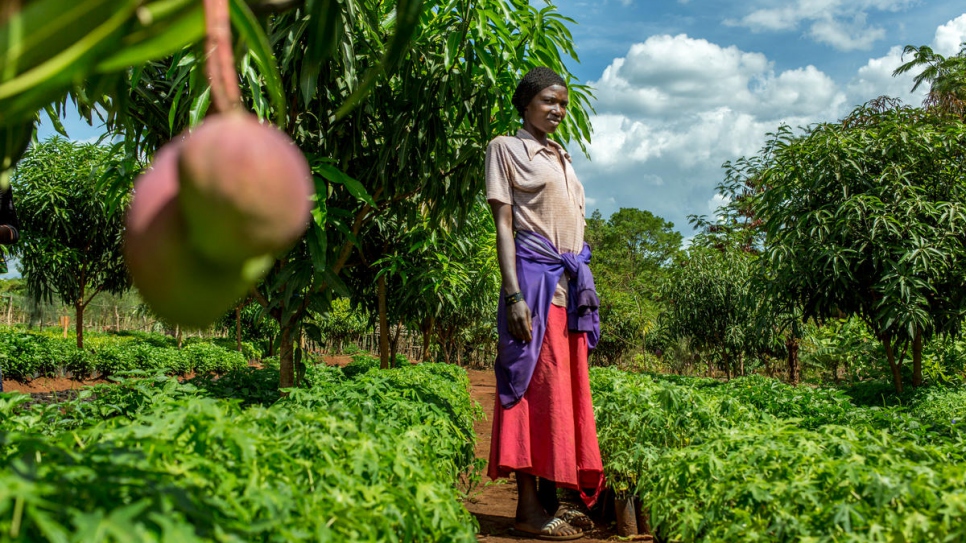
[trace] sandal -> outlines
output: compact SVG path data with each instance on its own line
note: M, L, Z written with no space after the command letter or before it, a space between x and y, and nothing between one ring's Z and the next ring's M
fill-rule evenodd
M539 540L552 541L566 541L579 539L585 536L583 531L579 530L573 534L561 534L560 532L568 528L578 530L562 519L558 518L552 518L543 525L539 532L530 531L516 527L512 528L511 532L520 537L526 537Z

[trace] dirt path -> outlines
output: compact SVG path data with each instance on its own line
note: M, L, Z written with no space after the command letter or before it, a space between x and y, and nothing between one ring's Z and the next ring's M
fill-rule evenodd
M513 523L517 500L515 482L503 480L491 483L484 475L484 483L470 494L464 505L476 517L480 525L479 541L490 543L519 543L525 541L538 541L534 539L516 537L509 533ZM477 422L475 427L477 436L476 454L478 458L488 459L491 433L491 418L496 392L495 377L492 370L468 370L471 386L471 397L479 402L487 416L485 420ZM611 526L595 526L585 515L574 521L588 535L577 541L587 543L618 540ZM565 502L563 507L576 507ZM578 520L582 520L588 524L581 524Z

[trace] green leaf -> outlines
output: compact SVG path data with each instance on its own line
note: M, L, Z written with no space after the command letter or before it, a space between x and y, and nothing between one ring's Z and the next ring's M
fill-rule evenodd
M190 0L181 0L178 13L171 15L164 19L155 19L159 14L150 12L150 6L145 9L153 23L139 31L125 37L116 53L103 60L96 66L96 70L102 72L111 72L120 70L169 55L201 39L205 32L204 14L201 4Z
M361 182L349 176L331 164L323 162L317 162L312 165L312 171L331 182L342 185L346 188L353 197L374 207L375 203L372 197Z
M231 18L234 26L249 47L249 51L265 80L266 87L275 111L275 124L279 127L285 128L287 120L287 107L286 96L278 66L269 40L258 21L244 0L231 0Z

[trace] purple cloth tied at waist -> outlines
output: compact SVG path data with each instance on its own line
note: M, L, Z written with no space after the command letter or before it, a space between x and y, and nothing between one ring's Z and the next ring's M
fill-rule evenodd
M598 307L599 303L592 273L588 265L591 259L591 249L585 242L581 253L568 252L560 254L550 240L534 232L520 231L515 236L517 275L523 298L531 310L532 324L532 340L528 342L516 339L509 333L504 294L501 290L497 322L499 341L495 365L498 395L504 408L512 407L523 397L531 380L543 342L550 305L561 276L565 271L569 274L567 307L569 331L586 332L588 348L594 349L600 336Z

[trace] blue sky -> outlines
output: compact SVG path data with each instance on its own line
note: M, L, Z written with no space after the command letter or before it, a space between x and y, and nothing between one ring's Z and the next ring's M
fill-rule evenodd
M722 179L721 164L758 151L767 134L784 122L794 127L841 118L854 106L884 94L918 105L922 95L911 95L909 78L891 78L904 45L930 45L942 54L955 54L966 37L966 6L962 1L866 0L663 0L556 0L560 12L578 22L572 29L581 63L569 67L576 76L596 88L593 143L589 146L590 160L574 152L574 166L586 189L589 212L599 208L605 217L621 207L644 208L673 222L687 237L692 233L686 216L711 214L720 200L713 187ZM70 119L65 123L73 139L84 140L98 137L100 131ZM42 139L53 132L42 124L39 135Z

